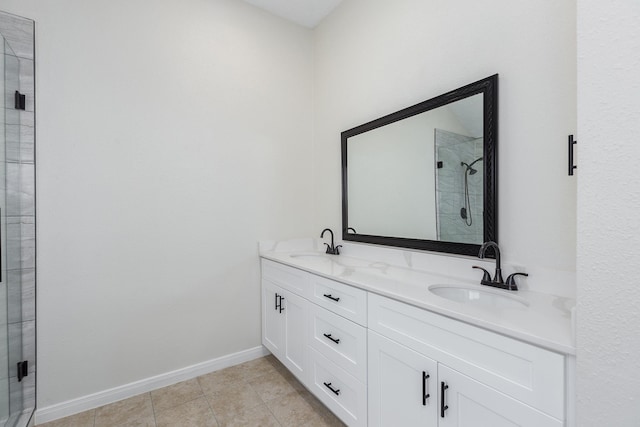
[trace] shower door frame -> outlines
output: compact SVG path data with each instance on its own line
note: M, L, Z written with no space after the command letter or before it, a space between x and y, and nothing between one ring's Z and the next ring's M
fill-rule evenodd
M35 410L35 377L36 373L35 334L35 129L35 25L34 21L0 11L0 32L6 43L3 65L8 58L17 64L17 84L9 88L4 85L3 108L4 156L2 161L5 172L3 177L4 205L1 213L3 246L2 257L2 291L7 293L7 320L6 324L7 334L8 420L0 425L21 427L30 424Z

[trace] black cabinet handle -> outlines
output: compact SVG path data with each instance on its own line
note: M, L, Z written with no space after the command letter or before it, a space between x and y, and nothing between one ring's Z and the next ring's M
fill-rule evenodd
M341 299L338 297L334 297L330 294L324 294L323 296L336 302L337 302Z
M284 307L282 305L282 300L284 300L284 298L280 295L276 293L275 294L275 310L279 310L279 314L280 313L284 310Z
M430 376L427 372L423 371L422 376L422 403L425 407L427 403L427 399L431 396L428 392L428 385L427 381L430 377Z
M338 388L337 390L332 387L332 383L328 383L324 382L323 384L336 395L338 395L340 394L340 390Z
M574 146L578 142L574 140L574 136L573 135L569 135L568 140L568 173L569 177L574 175L574 170L578 168L577 167L574 163Z
M441 418L445 418L445 411L449 408L445 403L445 392L449 387L445 382L441 382L441 412Z
M324 336L335 343L338 344L340 343L340 339L337 339L333 338L331 334L326 334L325 332Z

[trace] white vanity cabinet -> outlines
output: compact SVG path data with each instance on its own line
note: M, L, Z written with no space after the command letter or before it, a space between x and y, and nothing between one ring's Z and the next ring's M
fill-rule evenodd
M563 422L522 403L444 365L440 364L438 368L438 427L558 427L563 426Z
M367 426L367 420L367 333L366 328L318 305L310 304L309 317L309 367L308 388L341 419L350 426ZM344 295L351 290L344 290L345 285L336 282L332 285L333 295ZM343 300L342 296L336 304ZM342 311L338 306L336 311Z
M367 293L359 289L268 260L262 260L262 342L311 392L348 425L365 427L367 423L367 399L366 378L367 348L366 327L356 322L367 324L366 305Z
M262 285L262 328L263 344L304 384L307 371L307 344L308 300L291 291L291 289L301 290L306 288L307 276L292 269L291 275L281 274L288 270L281 270L268 264L263 270Z
M437 407L438 401L437 390L437 362L423 355L374 332L370 330L368 334L369 348L368 410L369 427L394 426L411 426L432 427L437 426Z
M393 299L267 259L262 259L263 343L312 393L349 426L494 427L510 426L555 427L565 426L565 356L560 354Z
M404 346L371 331L369 335L369 375L368 390L369 426L374 427L393 426L450 427L456 426L465 427L562 427L562 422L530 407L477 381Z
M407 419L405 425L484 427L520 426L539 427L564 426L564 356L399 302L369 293L369 412L370 426L396 426L392 414L400 414ZM422 387L429 398L423 398Z
M350 426L367 426L367 332L366 328L367 314L366 310L367 292L333 280L310 274L309 338L309 373L307 387L330 409L343 421Z

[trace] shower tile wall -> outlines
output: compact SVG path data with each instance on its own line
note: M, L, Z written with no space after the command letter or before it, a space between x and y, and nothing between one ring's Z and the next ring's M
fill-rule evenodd
M17 369L14 363L9 363L9 387L11 395L12 414L35 407L35 375L36 371L35 338L35 202L34 107L34 21L0 12L0 32L5 40L5 63L15 68L15 73L20 92L26 96L26 111L20 111L13 108L14 101L12 92L7 93L4 102L6 122L5 127L5 141L6 145L4 158L6 175L6 241L7 249L6 256L8 307L9 348L22 350L21 360L28 360L29 373L19 385L17 381Z
M460 209L465 206L465 196L464 183L465 169L460 162L470 164L475 160L483 156L483 139L466 136L442 130L435 129L436 161L442 161L442 168L436 168L436 194L438 239L444 241L482 244L483 240L483 161L478 162L472 167L479 172L468 176L470 210L468 214L473 219L470 227L461 216Z

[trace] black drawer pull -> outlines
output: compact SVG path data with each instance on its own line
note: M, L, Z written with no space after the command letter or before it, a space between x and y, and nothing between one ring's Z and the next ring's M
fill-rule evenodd
M445 411L449 408L445 403L445 392L449 387L445 382L441 382L441 414L441 418L445 418Z
M338 395L340 394L340 390L338 388L337 390L332 387L331 388L332 383L328 383L324 382L323 384L336 395Z
M341 343L339 338L337 339L333 338L331 334L323 334L325 337L337 344Z
M280 295L276 293L275 294L275 310L279 310L279 313L283 313L281 312L285 309L284 308L282 305L282 300L286 299Z
M430 377L430 376L427 372L423 371L422 382L422 403L425 407L427 403L427 399L431 396L428 392L428 386L427 381Z
M338 297L334 297L330 294L324 294L323 296L336 302L337 302L341 299Z

